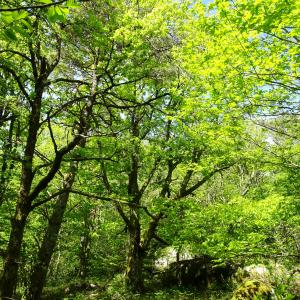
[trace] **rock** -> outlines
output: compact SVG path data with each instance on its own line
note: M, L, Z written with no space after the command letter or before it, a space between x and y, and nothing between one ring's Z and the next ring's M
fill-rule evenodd
M272 288L264 283L256 280L247 280L242 283L242 285L235 291L231 300L242 300L263 299L270 299L268 300L274 299L274 292Z
M216 266L211 257L207 256L203 256L192 259L180 261L171 263L168 269L164 273L163 280L165 285L174 285L189 286L193 286L201 288L206 288L214 283L222 285L227 281L234 272L234 268L228 263L224 265L220 266Z
M239 268L236 274L236 279L240 282L242 282L246 280L246 279L259 281L268 284L270 284L271 281L270 272L267 267L261 264L251 264L253 265L246 266L242 268Z

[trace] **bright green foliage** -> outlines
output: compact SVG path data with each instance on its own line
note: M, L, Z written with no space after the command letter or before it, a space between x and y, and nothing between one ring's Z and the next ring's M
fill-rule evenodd
M18 292L25 295L30 275L56 199L52 195L60 191L71 160L80 162L70 195L61 230L48 272L48 286L56 286L73 281L94 280L106 286L97 295L115 299L135 299L143 296L125 293L122 275L132 242L133 226L144 258L143 272L150 268L147 282L151 286L154 261L167 243L181 253L212 256L217 264L227 262L246 264L259 262L267 264L276 258L291 271L299 264L300 235L299 90L300 1L296 0L214 0L207 6L198 1L147 0L133 1L110 0L88 1L67 0L59 3L49 0L33 1L7 1L0 9L0 259L0 270L3 265L11 227L10 219L19 200L21 177L31 116L38 86L43 85L37 139L33 156L32 191L51 170L58 153L74 138L81 137L76 147L66 154L53 178L34 200L26 224L21 253ZM149 295L150 299L187 299L192 297L190 290L159 291ZM235 293L235 300L241 292L268 294L271 288L249 280ZM44 78L38 78L43 71L43 64L52 71ZM283 295L290 293L287 283L283 288ZM84 279L81 274L83 266L87 272Z
M288 200L278 195L274 195L263 200L232 199L229 203L223 204L216 204L203 207L200 203L192 208L191 212L187 212L185 217L188 223L183 227L190 229L185 233L184 228L181 232L180 236L186 236L192 251L198 253L206 253L214 257L222 258L223 260L230 259L238 260L239 257L248 256L254 259L268 252L269 257L281 253L282 243L285 243L284 237L280 236L280 232L276 232L279 228L284 219L280 213L279 208ZM292 205L284 208L296 217L295 212ZM194 223L196 229L192 229ZM198 220L195 225L194 220Z

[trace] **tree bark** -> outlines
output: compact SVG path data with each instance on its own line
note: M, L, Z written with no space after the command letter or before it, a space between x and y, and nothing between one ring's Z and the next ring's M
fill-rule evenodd
M8 162L10 159L9 155L10 157L13 141L12 143L14 127L15 119L15 118L16 117L12 116L10 122L8 136L6 142L4 143L3 150L3 154L1 171L0 178L0 192L1 190L0 197L0 208L2 204L3 204L6 190L9 180L10 174L8 174L8 171L13 168L13 164L12 163L10 167L8 166Z
M125 274L125 282L128 289L135 291L143 291L144 287L143 276L142 272L144 253L141 243L141 229L139 208L130 208L129 218L127 218L127 225L129 233L129 241L127 256L127 264ZM128 194L133 204L140 205L141 195L138 183L139 169L140 141L133 141L133 150L131 154L131 166L130 171L128 174ZM134 138L139 138L140 133L139 126L140 119L136 110L133 110L131 117L131 133Z
M32 111L29 120L29 126L26 144L22 166L21 184L20 195L17 204L14 216L12 220L12 227L9 242L6 253L7 255L5 261L3 275L1 279L1 295L2 299L10 299L14 296L16 288L19 262L24 231L26 223L27 217L30 211L31 207L30 191L33 179L32 166L34 151L37 140L37 134L39 129L39 125L41 102L43 91L41 87L36 87L37 91L37 95L32 106Z
M22 198L17 205L14 218L12 220L12 230L11 230L9 242L6 253L6 257L4 266L3 275L1 279L1 299L11 299L15 292L16 287L17 283L17 277L19 265L20 252L22 243L24 230L26 222L27 217L29 213L29 208L23 205Z
M81 280L85 280L88 274L89 269L89 265L91 246L92 241L91 232L93 232L94 228L93 224L96 213L95 209L93 209L88 211L84 217L84 230L80 240L79 262L79 269L78 273Z
M126 285L130 290L135 291L142 292L144 289L143 271L144 251L141 245L140 230L140 226L137 222L136 224L137 225L130 229L129 238L129 247L127 255L127 264L125 274L125 281Z
M93 71L93 76L91 94L82 112L79 123L74 123L74 129L76 133L72 140L65 146L58 150L55 141L52 141L55 149L55 157L47 174L32 188L32 185L35 174L33 167L33 163L39 129L41 125L40 122L43 94L49 85L48 78L60 61L61 47L62 44L61 39L57 34L57 49L56 58L52 64L46 57L41 55L41 45L39 41L34 45L30 40L28 44L30 56L25 58L30 61L32 72L29 77L33 79L30 86L33 93L29 93L26 86L22 81L15 70L6 65L1 65L0 67L8 72L14 79L18 85L20 91L26 99L31 108L27 124L28 129L22 163L22 167L20 183L20 191L15 212L15 216L12 220L12 225L9 243L7 248L3 274L1 278L1 295L2 299L11 299L14 297L17 284L18 264L20 257L24 230L27 218L31 210L37 206L36 204L32 205L42 191L44 191L58 172L64 156L71 151L78 145L84 143L87 132L89 128L89 122L94 104L96 100L96 89L98 81L96 74L96 68L98 61L98 55L95 59ZM40 23L38 17L34 25L34 33L39 31L38 23Z
M73 163L70 168L69 173L63 183L63 189L68 190L59 196L57 202L56 202L51 216L49 220L48 226L40 248L39 250L36 264L34 265L30 280L30 284L27 296L27 299L34 300L41 299L42 292L44 287L49 266L55 247L57 243L59 232L62 224L63 218L69 198L69 191L72 187L77 169L77 163Z

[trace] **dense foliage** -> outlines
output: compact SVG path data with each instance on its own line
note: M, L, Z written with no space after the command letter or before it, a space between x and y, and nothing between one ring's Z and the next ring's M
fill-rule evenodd
M146 0L132 1L110 0L46 0L28 1L0 1L0 285L1 299L255 299L296 299L300 291L299 265L300 251L299 93L300 89L300 2L293 0L228 0L202 1Z

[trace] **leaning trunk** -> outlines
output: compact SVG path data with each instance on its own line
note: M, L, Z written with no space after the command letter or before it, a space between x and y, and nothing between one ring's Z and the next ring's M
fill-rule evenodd
M29 291L27 299L36 300L40 299L42 294L43 287L44 287L49 266L57 241L60 229L62 224L63 218L66 208L69 197L69 193L68 191L60 195L56 203L49 221L47 229L41 246L39 250L37 261L33 268L33 271L31 275ZM71 188L74 181L77 165L71 166L69 175L63 184L63 188L67 190Z

